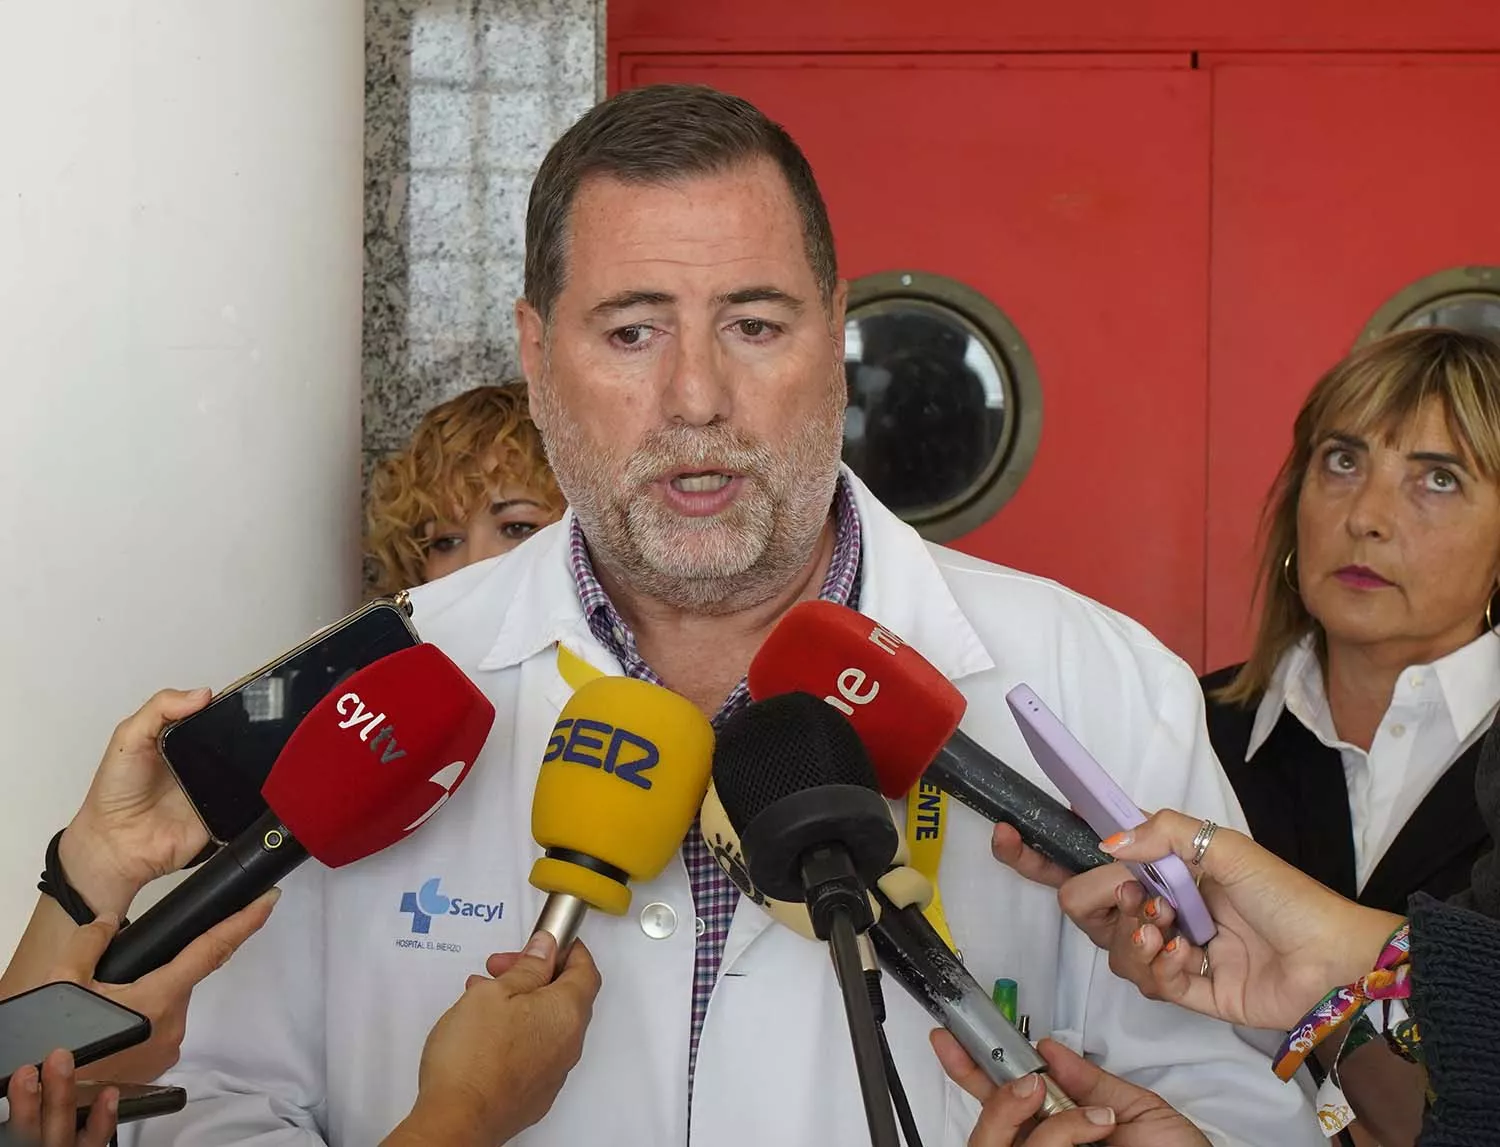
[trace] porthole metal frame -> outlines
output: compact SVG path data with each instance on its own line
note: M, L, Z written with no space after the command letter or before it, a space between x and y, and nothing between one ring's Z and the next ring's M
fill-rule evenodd
M845 322L899 309L903 303L915 302L951 312L979 341L998 366L1007 410L1001 439L984 470L965 493L921 514L901 515L926 539L940 544L960 538L990 520L1018 490L1033 463L1040 442L1043 414L1041 380L1030 350L1016 325L985 295L956 280L938 274L916 271L887 271L864 276L850 282Z
M1401 324L1417 312L1442 303L1474 297L1490 298L1500 305L1500 266L1473 265L1446 269L1419 279L1400 290L1375 312L1357 340L1356 346L1362 346L1397 330Z

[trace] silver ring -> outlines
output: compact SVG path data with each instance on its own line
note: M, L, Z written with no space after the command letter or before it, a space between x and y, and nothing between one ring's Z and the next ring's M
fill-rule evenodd
M1210 973L1210 959L1207 950L1205 950L1199 973L1201 977L1207 978Z
M1191 863L1194 867L1201 866L1203 859L1218 827L1212 820L1204 819L1200 825L1192 840L1194 850Z

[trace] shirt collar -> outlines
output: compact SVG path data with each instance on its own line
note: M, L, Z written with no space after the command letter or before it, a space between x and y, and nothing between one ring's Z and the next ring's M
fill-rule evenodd
M1391 705L1418 702L1424 689L1433 688L1432 697L1450 723L1455 740L1463 744L1494 712L1500 701L1500 636L1488 630L1482 636L1431 664L1407 667L1398 681ZM1269 737L1284 711L1289 711L1327 747L1339 747L1342 743L1335 732L1325 691L1322 667L1316 654L1314 636L1309 634L1284 654L1259 705L1246 750L1246 760L1250 759Z

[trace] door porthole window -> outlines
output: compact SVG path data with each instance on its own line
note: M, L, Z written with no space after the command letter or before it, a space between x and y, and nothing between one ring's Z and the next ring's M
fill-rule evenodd
M1041 387L1031 354L1015 325L984 295L950 278L915 271L873 274L851 282L846 323L845 371L848 388L843 458L886 505L932 541L951 541L988 520L1015 492L1034 458L1041 427Z
M1472 266L1445 270L1419 280L1400 291L1378 310L1367 325L1360 338L1361 345L1391 332L1432 327L1450 327L1500 339L1500 267Z

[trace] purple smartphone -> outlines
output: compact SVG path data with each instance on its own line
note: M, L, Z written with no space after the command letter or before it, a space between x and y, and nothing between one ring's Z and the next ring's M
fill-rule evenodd
M1146 817L1027 684L1020 684L1007 693L1007 702L1037 763L1073 807L1102 839L1140 825ZM1171 854L1153 863L1124 862L1145 888L1164 897L1173 907L1179 929L1196 945L1203 946L1217 930L1184 860Z

